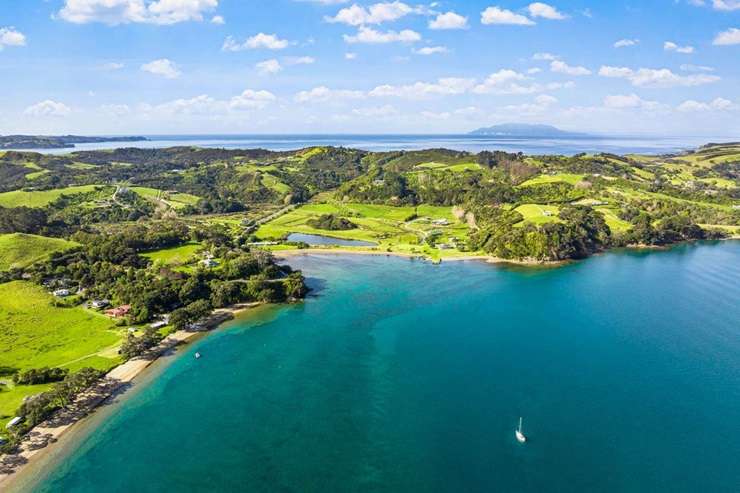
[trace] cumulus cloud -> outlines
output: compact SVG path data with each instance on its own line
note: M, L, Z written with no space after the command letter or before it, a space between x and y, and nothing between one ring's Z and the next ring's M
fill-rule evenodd
M49 99L37 103L24 109L24 115L35 117L65 117L71 113L71 108L63 103Z
M18 31L13 27L4 27L0 29L0 51L7 46L17 47L26 45L26 38L24 34Z
M287 65L309 65L315 63L316 59L310 56L302 56L300 57L288 57L284 58L284 63Z
M530 4L527 8L531 17L538 17L551 20L561 20L566 19L566 16L561 13L554 7L550 5L543 3L539 2L535 2Z
M687 64L682 64L680 67L681 70L687 72L712 72L716 69L712 68L714 67L697 65Z
M214 10L218 5L218 0L66 0L64 6L59 12L58 17L68 22L80 24L99 22L112 25L132 23L144 23L164 25L173 24L188 21L203 21L205 13Z
M275 74L281 71L283 67L277 59L269 59L271 60L266 60L256 63L255 67L260 75L270 75Z
M429 56L428 55L449 53L449 50L444 46L427 46L429 47L425 47L412 51L416 54Z
M223 25L225 24L225 20L223 16L219 15L216 15L212 17L210 21L213 24L219 25Z
M713 44L718 46L735 45L740 44L740 29L735 28L731 28L727 30L719 33L714 39Z
M724 11L729 11L740 10L740 0L713 0L712 4L714 9Z
M282 39L274 34L266 34L261 32L250 37L240 44L233 36L228 36L225 40L222 46L222 51L228 51L235 52L253 49L258 49L281 50L287 48L290 44L289 40Z
M568 75L577 76L591 75L591 70L581 66L570 66L566 63L562 61L558 60L553 60L550 65L550 70L555 73L560 73Z
M625 67L602 66L599 71L599 75L604 77L621 78L628 80L632 85L637 87L656 88L687 87L697 86L715 82L721 80L718 76L702 74L684 75L678 75L667 69L656 69L642 68L635 70Z
M434 19L429 22L429 28L435 30L443 30L464 29L468 29L468 18L451 11L450 12L438 14Z
M345 52L344 58L347 60L353 60L357 59L357 54L353 52L347 52L346 54Z
M644 108L654 108L659 104L654 101L645 101L636 94L632 93L627 95L609 95L605 97L603 103L605 107L615 109Z
M695 112L718 111L724 111L737 109L739 107L731 101L723 98L717 98L709 102L701 102L693 100L689 100L685 101L678 106L676 110L683 112Z
M350 7L343 8L333 17L329 16L325 17L326 21L332 23L341 23L355 27L370 24L380 24L386 22L394 21L412 13L419 12L419 10L404 3L399 1L372 4L366 8L355 4Z
M390 105L384 105L384 106L361 108L357 108L352 110L353 114L361 117L376 118L383 118L397 115L399 113L397 109Z
M481 14L481 23L485 25L515 25L530 26L535 25L535 22L523 15L515 13L509 10L493 6L485 9Z
M275 95L268 91L264 90L255 90L247 89L240 94L231 98L229 102L229 108L233 110L256 109L260 109L264 108L277 99Z
M365 97L365 95L362 91L350 90L337 90L331 89L325 86L319 86L307 91L301 91L295 95L294 100L300 103L317 103L353 99L361 99Z
M413 84L405 85L381 85L368 92L368 97L395 97L407 99L423 99L434 96L446 96L463 94L471 89L475 84L475 79L448 77L450 78L441 78L434 82L417 82Z
M168 59L160 59L144 64L140 68L141 70L155 75L170 79L176 79L181 76L181 72L175 63Z
M614 43L614 48L619 48L635 46L635 45L639 44L640 40L638 39L621 39Z
M671 51L683 54L692 54L695 50L693 46L680 46L675 43L671 41L666 41L664 44L664 51Z
M360 43L369 44L383 44L396 42L413 43L421 40L421 35L413 30L406 29L399 32L395 31L388 31L382 32L361 25L356 35L343 35L345 42L352 44Z
M572 86L572 82L543 84L528 82L532 79L525 74L509 69L502 69L489 75L483 82L478 84L473 88L473 92L477 94L495 94L499 95L518 94L530 94L547 91L555 90Z

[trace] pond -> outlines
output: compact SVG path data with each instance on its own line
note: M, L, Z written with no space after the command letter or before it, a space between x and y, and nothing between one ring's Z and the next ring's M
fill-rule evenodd
M318 245L348 246L361 247L373 247L377 246L377 243L359 240L352 240L336 238L320 235L297 233L293 233L288 236L288 241L295 242L303 242L313 246Z

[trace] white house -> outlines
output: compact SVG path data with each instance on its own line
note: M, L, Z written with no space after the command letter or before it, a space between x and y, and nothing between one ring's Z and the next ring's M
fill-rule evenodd
M67 289L58 289L53 292L53 295L56 297L66 297L70 296L71 292Z

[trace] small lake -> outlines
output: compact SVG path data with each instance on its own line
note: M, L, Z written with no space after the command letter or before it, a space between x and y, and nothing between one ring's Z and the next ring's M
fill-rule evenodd
M293 233L288 236L288 241L295 242L302 242L313 246L322 245L342 246L359 247L373 247L377 246L377 243L359 240L353 240L343 239L320 235L297 233Z

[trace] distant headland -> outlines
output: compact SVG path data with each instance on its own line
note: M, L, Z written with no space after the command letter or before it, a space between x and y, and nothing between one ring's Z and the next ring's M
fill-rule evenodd
M78 144L109 142L136 142L147 141L147 138L140 136L104 137L74 136L76 135L52 136L29 135L10 135L6 136L0 136L0 149L50 149L73 148Z
M478 136L494 136L518 138L582 138L595 137L592 135L583 133L564 131L550 125L538 124L529 124L507 123L477 129L469 133L469 135Z

